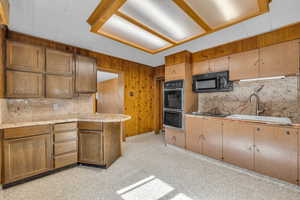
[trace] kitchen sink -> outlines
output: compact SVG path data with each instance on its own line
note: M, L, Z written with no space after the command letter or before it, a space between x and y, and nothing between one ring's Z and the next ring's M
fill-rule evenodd
M233 119L246 120L257 121L264 122L280 124L292 124L292 122L289 118L281 117L275 117L263 116L247 115L231 115L226 117L227 118Z

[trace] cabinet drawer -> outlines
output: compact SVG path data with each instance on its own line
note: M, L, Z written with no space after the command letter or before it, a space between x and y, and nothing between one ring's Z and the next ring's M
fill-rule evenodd
M84 130L102 130L102 123L100 122L79 122L78 125L79 129Z
M77 151L77 141L72 141L68 142L58 143L54 144L54 151L55 155L58 155L71 152L76 151Z
M32 126L26 127L14 128L4 129L4 139L11 139L16 138L27 137L36 135L40 135L50 133L50 129L48 125L42 125L38 126Z
M73 164L77 163L78 159L77 158L77 152L72 152L74 153L63 154L65 155L56 156L54 160L54 164L55 168L58 168Z
M77 129L77 123L75 122L71 123L55 124L54 127L54 132L61 132L73 130Z
M55 133L54 136L54 140L56 143L59 142L63 142L72 140L76 140L77 138L77 131L68 131L66 132Z

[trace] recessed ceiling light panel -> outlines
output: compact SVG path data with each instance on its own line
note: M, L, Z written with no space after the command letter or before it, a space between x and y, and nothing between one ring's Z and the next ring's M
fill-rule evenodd
M141 23L167 37L175 41L180 41L185 40L197 35L204 33L205 31L198 25L186 14L171 0L127 0L125 4L120 8L120 12L121 12L135 19Z
M135 44L143 48L149 49L154 51L171 45L171 44L164 40L135 25L124 19L116 15L113 15L101 28L99 32L104 33L111 36L119 39L125 41Z
M215 28L220 27L233 22L244 17L250 16L254 14L259 12L259 6L257 0L183 0L204 20L212 27Z

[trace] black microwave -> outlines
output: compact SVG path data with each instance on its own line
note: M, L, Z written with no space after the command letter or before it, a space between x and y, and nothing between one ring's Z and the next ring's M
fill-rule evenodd
M222 72L217 72L193 76L193 91L197 93L202 93L219 92L232 91L233 89L233 82L229 80L229 71L226 71Z

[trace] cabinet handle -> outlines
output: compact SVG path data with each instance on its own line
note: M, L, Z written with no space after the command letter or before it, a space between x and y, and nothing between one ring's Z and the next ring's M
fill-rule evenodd
M255 129L258 131L260 131L260 128Z
M257 152L261 152L260 151L257 147L256 150Z
M252 146L251 146L247 149L250 151L252 151Z
M290 131L286 131L286 134L289 135L290 135Z

